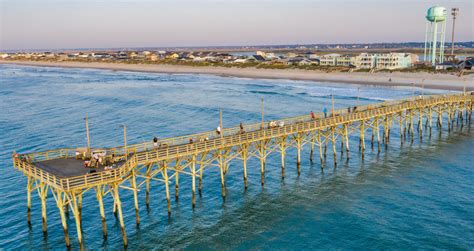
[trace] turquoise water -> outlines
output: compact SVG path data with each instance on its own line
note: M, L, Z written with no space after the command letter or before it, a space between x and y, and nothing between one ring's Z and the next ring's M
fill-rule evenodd
M130 249L268 249L461 249L468 250L474 248L474 126L457 126L453 132L434 130L432 136L425 135L422 143L417 137L412 144L400 145L396 129L392 130L391 144L379 154L368 147L364 161L358 156L357 137L351 137L351 160L340 159L337 169L328 164L322 173L319 163L309 163L309 148L303 150L301 177L296 174L295 151L291 150L287 158L286 178L283 182L280 177L280 157L276 152L268 158L265 188L260 187L259 163L254 159L249 162L249 189L244 192L241 163L233 161L227 176L227 200L223 203L220 193L220 178L217 168L205 171L202 197L198 196L196 208L192 211L190 178L181 176L179 201L172 200L172 216L168 219L164 187L157 183L152 183L150 209L145 208L143 191L139 193L141 225L136 228L132 191L122 190L121 195ZM413 89L364 86L282 80L260 80L198 75L175 75L105 71L101 70L51 68L0 65L0 162L2 169L0 184L0 249L64 249L64 239L58 211L51 195L48 199L48 235L41 232L41 210L37 194L33 196L32 228L28 227L26 219L26 177L13 169L10 157L12 151L29 152L61 147L82 146L86 144L83 118L88 112L90 119L92 146L114 146L122 143L122 124L128 125L129 143L140 143L155 136L166 137L214 129L218 124L219 109L224 108L224 127L260 121L260 98L265 97L266 119L273 119L306 114L331 106L330 94L335 94L336 108L344 108L355 103L358 87L361 95L360 104L372 103L412 96ZM84 198L83 224L86 249L122 249L120 227L112 212L112 197L107 197L105 202L109 239L103 241L97 201L91 191ZM73 215L68 221L73 248L78 248ZM332 163L332 153L327 162Z

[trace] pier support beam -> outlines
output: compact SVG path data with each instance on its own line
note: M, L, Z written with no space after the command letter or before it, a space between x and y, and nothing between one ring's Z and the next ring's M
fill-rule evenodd
M68 231L67 220L65 213L65 205L68 203L67 200L65 193L58 189L54 189L56 190L52 190L53 195L60 213L61 221L64 233L65 243L67 247L70 247L70 240Z
M322 146L323 142L321 140L321 130L318 130L318 143L319 147L320 161L321 169L325 168L324 167L323 162L324 162L323 155L323 151Z
M196 167L196 155L192 155L191 171L192 175L192 208L195 208L196 201L195 198L195 185Z
M248 186L247 169L248 151L248 146L245 144L243 144L241 148L241 154L243 165L243 175L244 185L244 189L247 190Z
M284 136L280 138L279 146L281 154L281 174L283 180L285 177L285 162L286 148L286 144L287 138L288 137Z
M27 176L28 180L27 181L27 221L29 226L31 226L31 193L33 189L34 184L34 180L31 176Z
M206 154L201 154L201 156L199 164L199 183L198 188L199 196L202 196L202 187L203 171L204 166L203 162L205 158Z
M147 166L146 175L146 194L145 199L146 207L149 208L149 201L150 185L151 171L153 167L153 163L152 163Z
M363 160L365 156L365 122L366 121L362 120L360 126L360 146L362 157Z
M334 164L336 167L337 163L337 157L336 142L337 138L336 134L335 130L336 132L336 127L332 127L331 130L331 142L333 150L333 156Z
M113 188L114 200L116 201L118 214L120 224L122 233L124 247L128 245L128 242L123 218L122 207L119 195L119 188L118 184L113 184Z
M346 157L348 161L350 158L349 141L348 130L349 124L344 124L344 134L346 149Z
M131 183L133 191L134 197L134 202L136 221L136 225L139 226L140 224L139 210L138 199L138 189L136 181L136 175L134 170L132 170L132 174Z
M380 132L379 119L377 116L375 119L375 132L377 139L378 154L379 152L380 154Z
M99 208L101 217L103 234L104 238L107 239L108 233L107 235L107 230L105 214L103 202L103 196L105 193L105 189L106 185L100 185L95 188L96 194L96 198L99 204Z
M220 172L221 184L221 194L224 201L225 201L226 194L225 187L225 176L224 172L225 166L225 159L224 161L222 156L219 158L221 159L219 165Z
M40 182L37 186L38 186L38 193L41 200L42 216L42 229L43 233L46 233L47 231L47 214L46 201L49 188L49 186L44 183Z
M77 235L79 244L81 246L83 245L82 232L81 221L79 209L78 198L76 194L78 192L74 191L70 193L69 198L72 202L71 207L72 212L75 219Z
M163 162L163 166L162 175L165 183L165 187L167 203L168 212L168 216L171 216L171 210L170 199L169 182L167 166L167 164L164 160Z
M296 163L297 167L297 175L300 176L301 161L301 157L302 141L302 135L299 133L296 138L297 155L297 159Z
M179 173L178 169L180 168L180 163L177 159L176 161L175 172L175 200L178 201L179 199Z
M399 122L400 138L400 143L402 146L404 141L403 132L403 126L404 128L403 117L402 112L400 112L399 115Z
M420 140L422 140L423 136L423 125L422 127L423 121L423 108L420 108L419 111L419 115L418 128Z
M259 157L260 161L261 179L261 184L262 188L264 186L265 178L266 157L266 144L267 144L266 140L263 140L259 142L259 152L260 156Z

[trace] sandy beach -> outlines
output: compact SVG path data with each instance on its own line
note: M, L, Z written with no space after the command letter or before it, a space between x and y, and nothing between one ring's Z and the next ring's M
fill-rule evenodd
M91 62L57 62L35 61L10 61L0 60L0 64L13 64L35 66L53 67L86 68L128 71L179 74L209 74L222 76L251 78L274 79L284 79L323 82L353 83L357 84L395 86L416 86L421 87L423 82L424 88L462 91L466 85L466 91L474 91L474 74L467 75L463 77L459 77L451 74L431 73L417 72L419 73L397 72L390 73L386 72L369 73L361 72L334 72L330 73L314 71L294 69L272 69L240 68L234 67L230 68L220 67L198 67L178 65L150 64L133 64L113 63Z

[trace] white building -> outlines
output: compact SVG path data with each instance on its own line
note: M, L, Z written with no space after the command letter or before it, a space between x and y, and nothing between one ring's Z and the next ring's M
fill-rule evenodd
M336 59L342 56L340 54L332 53L333 54L328 54L320 56L320 65L323 66L335 66L336 64Z
M413 66L416 60L417 56L413 54L407 53L387 53L385 54L378 54L376 58L376 64L375 68L380 69L390 69L388 70L397 69L408 68Z
M376 64L376 54L362 53L361 54L355 57L355 65L357 68L366 69L371 69L375 68Z

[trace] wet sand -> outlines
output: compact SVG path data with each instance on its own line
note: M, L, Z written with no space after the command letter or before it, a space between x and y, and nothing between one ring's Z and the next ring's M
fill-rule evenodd
M171 65L159 64L135 64L115 63L93 62L73 62L69 61L65 62L29 61L10 61L0 60L0 64L11 64L52 67L85 68L127 71L178 74L207 74L231 77L256 78L267 79L283 79L325 82L352 83L367 85L400 86L414 86L434 89L453 90L462 91L466 85L466 91L474 91L474 74L467 75L463 77L459 77L453 74L416 72L418 73L400 72L395 72L391 73L385 72L368 73L364 72L333 72L329 73L318 71L294 69L268 69L246 68L239 68L235 67L229 68L224 67Z

